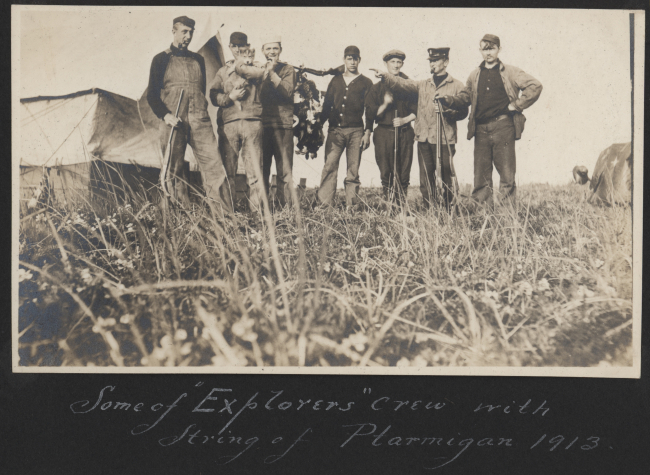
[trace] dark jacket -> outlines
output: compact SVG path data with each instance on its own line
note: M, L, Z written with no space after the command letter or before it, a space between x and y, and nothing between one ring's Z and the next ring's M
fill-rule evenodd
M520 139L526 118L521 112L536 102L540 95L543 87L539 81L519 68L499 62L499 68L505 89L512 104L516 110L513 114L513 120L515 128L515 136L516 140ZM470 74L465 87L461 92L450 98L449 106L454 109L471 105L468 127L468 140L474 137L476 129L475 118L474 116L478 97L478 81L481 70L480 66Z
M206 74L204 58L200 54L185 50L180 50L172 44L168 49L158 54L153 58L150 70L148 89L147 96L147 100L153 112L158 118L163 119L165 115L171 112L161 99L161 93L164 83L164 76L171 56L183 56L195 59L199 64L202 75L201 89L205 95L206 87Z
M384 101L385 94L390 91L384 82L380 81L372 86L365 99L366 115L366 119L371 125L375 122L380 125L384 125L393 126L392 122L395 115L395 110L397 110L397 117L403 118L413 114L417 114L417 94L393 94L393 101L389 104L381 115L377 117L377 111ZM398 76L404 79L408 79L408 76L400 72Z
M330 82L324 99L321 120L322 123L329 119L329 127L364 127L363 115L365 108L365 98L370 89L373 85L372 80L361 74L346 85L342 75L335 76ZM372 131L372 122L366 116L366 121L365 128Z

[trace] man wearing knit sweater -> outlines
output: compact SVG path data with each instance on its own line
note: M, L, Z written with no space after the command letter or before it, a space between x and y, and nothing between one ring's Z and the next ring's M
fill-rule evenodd
M352 207L358 200L358 191L360 186L359 171L361 153L369 147L372 128L372 123L366 119L365 128L363 119L365 98L373 84L371 80L357 71L361 59L359 49L355 46L348 46L344 51L345 73L334 77L328 87L323 104L323 109L321 115L321 122L330 121L325 148L325 161L318 193L318 199L324 205L331 205L336 191L338 170L340 158L345 149L347 158L347 174L344 181L347 207Z

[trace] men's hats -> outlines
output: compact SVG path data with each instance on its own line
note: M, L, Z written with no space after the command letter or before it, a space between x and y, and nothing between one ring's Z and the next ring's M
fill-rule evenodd
M263 48L266 44L275 43L281 44L281 36L279 35L272 35L265 37L263 40L262 46Z
M399 50L395 49L393 49L384 54L383 59L384 63L394 58L400 59L400 60L404 61L405 59L405 53Z
M344 53L344 57L351 56L361 57L360 56L360 51L358 47L354 46L349 46L345 48Z
M500 40L498 36L490 34L485 34L481 41L487 41L493 43L498 47L500 47Z
M181 16L176 18L173 20L173 26L177 23L182 23L182 24L191 28L194 28L195 24L195 20L189 18L189 17L185 16Z
M247 35L241 32L233 32L230 36L230 44L234 45L235 46L244 46L248 44L248 40Z
M429 59L430 61L437 60L442 58L447 59L449 59L449 54L450 48L448 47L444 47L442 48L428 48Z

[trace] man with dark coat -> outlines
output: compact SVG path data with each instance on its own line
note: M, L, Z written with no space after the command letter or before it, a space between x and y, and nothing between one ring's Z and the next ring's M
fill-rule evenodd
M373 137L376 161L380 171L380 175L384 198L388 199L391 194L394 201L399 201L402 196L406 196L410 180L410 175L413 155L414 133L411 123L416 117L417 107L417 94L394 94L387 88L385 83L380 81L372 86L365 100L366 112L366 118L370 124L377 123ZM404 63L405 53L399 50L392 50L382 56L389 74L407 79L409 78L400 71ZM397 128L397 154L395 144L396 130ZM397 176L393 176L396 170Z
M475 136L474 163L474 186L472 197L475 201L485 203L491 207L493 203L493 193L492 172L494 164L500 176L500 193L503 198L515 199L516 195L515 173L516 169L515 140L520 139L525 120L522 111L536 102L542 92L542 85L538 80L516 67L504 64L498 58L500 50L500 40L496 35L486 34L480 42L480 51L484 60L470 75L464 89L458 93L450 95L441 95L440 102L456 110L472 105L468 126L468 141Z
M154 57L151 65L147 100L155 115L161 119L160 128L160 137L165 159L161 169L161 182L164 192L177 202L185 206L189 205L187 185L189 178L185 173L184 159L187 143L191 146L201 171L205 191L211 208L220 214L224 211L232 211L232 201L228 190L222 191L221 186L225 179L226 175L207 109L205 65L203 57L187 50L193 36L195 21L185 16L173 19L173 42L169 48ZM176 129L169 155L166 149L172 128ZM175 114L182 90L183 94L177 118Z
M420 171L420 187L424 206L428 208L435 199L436 187L435 183L437 144L438 131L437 126L437 119L434 98L438 93L455 94L459 92L464 88L462 82L452 77L446 71L449 61L449 54L450 48L428 48L431 77L421 81L416 81L395 76L382 71L374 70L388 89L400 93L417 94L418 99L417 116L415 122L415 139L418 144L418 155ZM458 111L450 110L444 111L441 135L441 176L444 188L443 193L444 203L449 210L453 199L452 161L454 156L457 131L456 122L465 118L468 112L467 108L462 108Z
M320 186L318 192L318 198L322 205L332 205L336 190L338 169L341 155L345 149L347 158L347 175L344 181L347 207L352 208L358 200L358 193L360 185L359 172L361 153L369 147L372 123L366 119L365 130L363 118L365 107L365 98L373 84L371 80L357 71L361 59L359 48L355 46L348 46L344 51L345 72L334 77L329 84L324 100L320 119L322 123L329 120L329 126L325 148L325 162L322 173Z

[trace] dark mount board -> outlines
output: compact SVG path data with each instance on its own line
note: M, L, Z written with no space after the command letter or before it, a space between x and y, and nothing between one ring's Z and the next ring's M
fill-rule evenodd
M460 451L458 444L470 438L475 442L451 464L436 471L440 473L535 473L647 474L648 393L641 380L553 379L548 378L384 377L187 375L177 376L143 375L13 375L3 374L1 415L3 421L5 473L281 473L429 473L426 469L444 463ZM219 431L256 392L258 407L243 412L221 435L259 440L237 460L221 465L245 447L218 443ZM152 423L184 393L188 394L150 431L135 436L130 432ZM232 393L212 392L217 401L205 401L199 409L215 408L212 413L191 413L214 388L232 389ZM477 447L476 443L484 438L511 439L513 446ZM407 438L442 437L442 446L422 446L419 440L406 447ZM350 401L356 402L350 411L323 411L330 400L345 408ZM264 463L269 457L282 455L303 433L302 440L274 464ZM90 412L74 414L70 406L79 411L90 409L106 386L101 404ZM217 412L224 408L223 395L233 404L233 415ZM502 405L493 412L473 411L481 404ZM117 409L108 404L120 401L132 404L128 409ZM150 406L158 402L166 406L157 413L151 412ZM446 404L441 410L424 408L428 403ZM300 399L312 401L299 410L295 410ZM558 440L557 435L565 439L555 451L549 451ZM318 412L313 409L316 399L325 401ZM341 447L356 430L361 434ZM376 437L386 429L386 435L373 446ZM593 436L599 445L591 451L581 448L593 446ZM191 445L189 436L199 429L199 433ZM506 405L512 406L509 415L501 411ZM410 403L395 411L399 401ZM411 410L415 399L424 401ZM203 444L203 436L215 437ZM399 436L403 446L393 445ZM139 401L141 413L133 412ZM2 360L9 361L7 350ZM565 448L576 438L573 447Z

